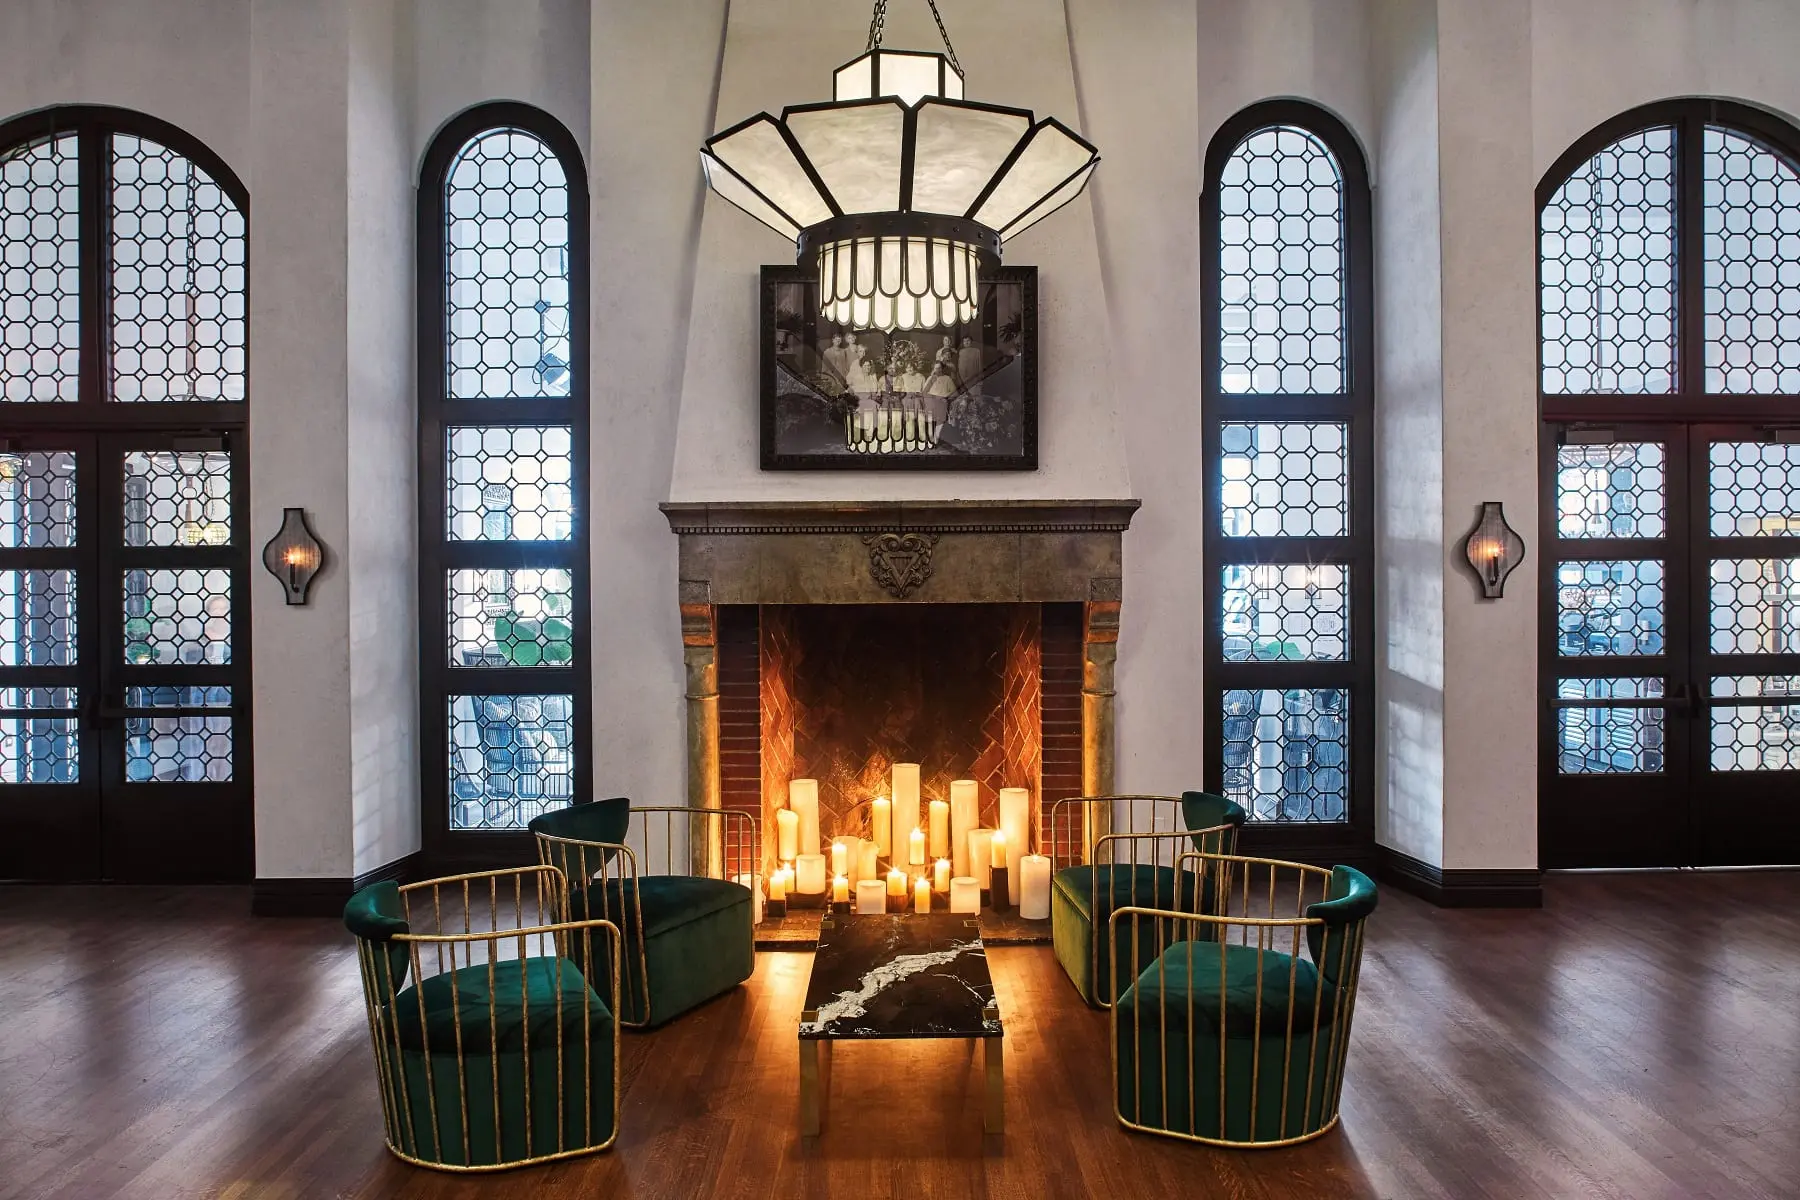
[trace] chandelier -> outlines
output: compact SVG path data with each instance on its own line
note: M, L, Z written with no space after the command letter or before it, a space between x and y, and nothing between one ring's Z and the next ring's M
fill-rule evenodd
M887 0L876 0L866 52L835 70L831 102L787 106L778 119L764 112L711 137L701 157L708 182L718 195L796 243L798 263L818 268L820 312L829 320L852 329L931 329L976 319L980 274L998 263L1003 243L1078 196L1099 160L1095 147L1053 118L1035 119L1031 111L965 100L963 74L934 0L927 0L944 41L944 52L898 51L882 47Z

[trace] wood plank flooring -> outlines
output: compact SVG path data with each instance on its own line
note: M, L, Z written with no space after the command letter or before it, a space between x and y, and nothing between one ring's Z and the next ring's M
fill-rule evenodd
M1083 1008L1046 947L994 947L989 956L1007 1023L1007 1134L980 1134L980 1052L963 1042L843 1046L836 1055L826 1133L813 1144L797 1138L796 1022L811 954L763 953L751 984L651 1035L627 1035L623 1135L610 1155L485 1178L448 1176L403 1166L382 1149L373 1069L350 942L335 921L251 919L244 890L0 888L0 1198L306 1200L324 1197L635 1197L851 1198L1272 1197L1658 1197L1800 1197L1800 874L1555 877L1542 912L1444 912L1387 889L1370 931L1340 1132L1300 1148L1249 1153L1214 1151L1121 1132L1111 1119L1105 1016Z

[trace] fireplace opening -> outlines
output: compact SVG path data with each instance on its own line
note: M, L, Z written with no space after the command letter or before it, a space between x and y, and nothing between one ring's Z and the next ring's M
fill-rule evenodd
M794 777L818 779L821 836L870 836L867 801L888 794L894 762L918 762L924 799L947 799L952 779L975 779L980 787L981 825L997 826L1000 787L1028 788L1034 842L1054 800L1082 793L1082 608L1080 603L724 605L717 608L720 802L754 814L768 831ZM765 834L765 872L773 867L774 838Z

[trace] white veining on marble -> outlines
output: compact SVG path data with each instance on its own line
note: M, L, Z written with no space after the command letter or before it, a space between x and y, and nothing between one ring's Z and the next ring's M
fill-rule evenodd
M840 993L817 1010L817 1019L808 1026L809 1031L819 1031L827 1028L834 1022L851 1019L866 1014L868 1003L887 988L911 976L934 967L946 965L968 951L982 949L981 941L977 940L956 943L949 949L925 953L902 955L879 965L863 976L857 989Z

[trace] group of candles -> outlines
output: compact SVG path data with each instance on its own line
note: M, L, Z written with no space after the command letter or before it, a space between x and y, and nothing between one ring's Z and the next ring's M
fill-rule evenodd
M790 781L786 807L776 811L777 858L782 865L770 876L767 900L775 916L784 914L789 901L801 898L823 902L827 893L836 911L866 913L904 911L910 890L913 912L932 912L933 894L947 898L950 912L978 914L986 891L996 909L1016 905L1028 920L1049 917L1050 859L1029 853L1029 792L1024 788L1000 788L1000 828L979 828L979 785L973 780L952 781L949 800L933 799L922 809L919 764L895 763L892 775L892 798L878 797L871 804L871 838L837 837L831 842L829 865L820 843L817 779L800 778ZM879 871L882 859L891 864L884 875Z

